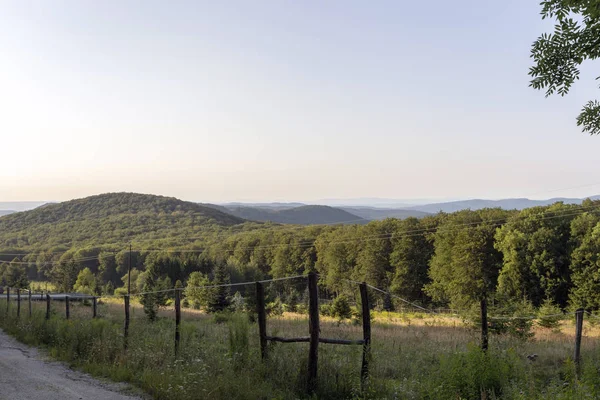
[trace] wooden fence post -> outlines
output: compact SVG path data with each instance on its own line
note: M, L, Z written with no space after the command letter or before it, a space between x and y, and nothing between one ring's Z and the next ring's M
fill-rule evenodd
M96 318L97 316L97 299L95 295L92 300L93 314L93 318Z
M65 298L65 315L67 320L69 319L70 315L70 307L69 296L66 295Z
M50 317L51 304L50 301L51 299L49 294L47 292L46 297L46 319L47 321Z
M21 303L20 289L17 289L17 316L19 319L20 315Z
M10 287L7 287L7 293L6 291L7 295L6 294L7 302L6 309L7 315L9 311L10 297Z
M32 317L32 296L31 289L29 289L28 294L28 305L29 317Z
M177 356L180 342L180 331L181 311L181 307L180 290L175 288L175 354Z
M575 314L576 316L576 325L575 342L574 361L578 372L579 371L580 365L580 354L582 335L583 322L584 312L584 308L577 309Z
M258 316L258 320L259 334L261 354L262 359L266 359L267 345L266 320L265 302L263 284L260 282L256 282L256 308Z
M481 314L481 348L485 353L488 348L488 332L487 309L487 301L485 297L483 297L480 302Z
M127 350L128 346L128 342L129 322L129 299L130 301L129 295L125 295L124 298L125 315L124 330L124 349Z
M317 277L316 273L312 272L308 276L309 304L309 328L310 340L308 364L308 392L313 393L317 387L318 349L320 329L319 320L319 307L318 296Z
M361 383L364 389L364 386L368 377L368 366L370 358L371 327L370 309L367 288L367 284L364 282L360 284L360 290L362 309L363 341L364 339L363 349L363 353L361 373Z

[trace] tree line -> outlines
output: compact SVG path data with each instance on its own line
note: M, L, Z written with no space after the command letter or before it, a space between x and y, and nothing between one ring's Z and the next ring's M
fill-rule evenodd
M468 309L485 297L497 305L526 304L533 308L550 303L561 308L582 307L593 310L600 309L600 201L585 200L581 205L556 204L517 211L497 209L467 210L416 219L374 221L365 225L313 226L308 227L267 225L247 231L216 233L190 245L169 249L121 249L93 246L69 250L63 254L41 253L31 254L0 264L1 285L26 287L29 280L50 280L62 291L77 291L100 294L126 293L127 271L131 265L132 294L174 287L195 287L224 282L243 282L305 274L313 270L319 273L322 296L331 298L355 295L346 280L363 281L422 306ZM234 294L225 290L212 292L190 290L189 300L196 304L218 310L233 299ZM303 295L302 286L284 283L274 286L270 299L286 303L301 302ZM251 302L251 292L240 287L238 295ZM169 299L165 298L154 302L165 303Z

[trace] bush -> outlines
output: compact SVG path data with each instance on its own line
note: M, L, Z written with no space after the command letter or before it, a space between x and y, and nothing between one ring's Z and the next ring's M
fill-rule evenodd
M326 316L331 316L332 308L331 310L331 305L327 304L321 304L319 307L319 311L321 315Z
M341 320L350 318L352 315L352 310L350 306L349 302L346 296L342 295L336 297L333 302L330 308L330 315L335 318Z
M267 304L265 308L266 308L266 313L271 316L278 316L283 314L284 310L283 305L279 297L277 297L275 301Z
M560 327L560 321L562 318L562 311L559 307L554 304L552 300L546 299L539 309L538 314L539 319L538 321L538 325L544 328L555 330Z

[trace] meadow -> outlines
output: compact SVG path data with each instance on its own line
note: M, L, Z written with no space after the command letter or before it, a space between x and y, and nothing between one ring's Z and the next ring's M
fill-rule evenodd
M0 305L0 325L5 332L28 344L45 347L51 356L97 376L131 383L157 399L274 399L311 398L306 393L307 343L269 343L267 361L261 362L257 326L245 312L209 315L197 310L187 309L182 310L181 342L179 354L174 355L174 310L161 308L157 322L148 322L139 303L132 303L128 350L123 350L123 305L117 299L108 299L98 304L98 318L92 319L91 306L72 302L70 320L64 320L64 302L52 302L52 318L45 320L45 303L34 302L32 318L28 316L27 307L22 307L21 318L16 318L16 306L12 303L7 314L5 300ZM573 320L563 320L559 329L533 328L534 336L526 341L507 335L491 335L488 354L478 348L479 332L456 316L407 313L375 312L372 330L372 355L370 377L365 388L360 385L361 346L339 346L324 344L319 345L319 385L312 398L335 399L548 399L597 398L600 394L600 352L598 347L600 330L589 318L584 323L581 371L578 375L571 360L574 340ZM269 335L306 336L308 331L307 317L301 314L286 313L268 319ZM361 339L362 328L350 320L340 321L322 316L321 333L326 338ZM533 362L527 358L532 354L538 355Z

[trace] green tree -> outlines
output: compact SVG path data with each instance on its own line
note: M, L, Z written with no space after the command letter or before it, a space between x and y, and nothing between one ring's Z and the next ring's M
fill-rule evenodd
M187 284L185 290L185 296L192 305L192 307L198 309L201 307L207 307L208 303L211 293L211 289L207 288L203 288L203 286L208 286L211 284L208 276L200 272L196 271L196 272L191 273L187 281Z
M12 262L5 267L6 268L3 274L4 275L3 279L6 285L13 288L18 288L23 289L29 287L29 281L27 277L27 271L25 266L22 264L20 264L20 259L16 258Z
M477 211L464 210L450 215L440 224L435 234L435 252L431 262L430 274L431 282L424 287L428 294L436 301L449 304L456 308L467 308L477 302L483 297L490 297L494 295L498 274L502 264L502 256L494 247L494 237L497 227L508 212L498 209L484 209Z
M581 238L577 240L580 244L572 251L570 269L573 286L569 295L569 301L572 307L582 307L595 310L600 309L600 217L586 213L575 219L571 225L573 233L577 233ZM585 229L582 233L581 229Z
M93 295L96 291L96 278L89 268L86 267L78 273L77 279L74 286L74 290L76 293L80 293L89 295Z
M567 94L575 80L579 80L580 66L585 60L594 60L600 58L600 0L545 0L541 2L543 19L550 18L556 21L553 34L543 33L534 43L531 50L531 56L534 61L534 66L530 68L529 74L532 78L530 85L536 89L546 89L546 97L556 93L562 96ZM577 119L577 125L582 127L583 131L592 134L600 134L600 102L591 99L583 108Z
M567 302L570 280L569 272L570 250L570 225L576 211L580 206L557 203L546 207L536 207L523 210L511 218L497 233L495 246L503 255L503 266L499 277L498 288L498 293L505 298L514 300L526 298L537 307L546 299L550 299L559 306L565 306Z
M229 292L229 286L218 286L228 284L230 279L224 263L219 263L213 272L213 278L210 284L218 287L211 288L207 304L207 312L212 313L225 310L229 304L228 298Z
M157 297L157 293L155 293L156 287L156 281L155 277L153 273L146 273L145 280L143 288L143 292L140 298L140 303L142 304L144 312L148 320L152 321L156 321L159 306Z
M409 218L400 222L392 240L392 252L390 256L390 263L394 268L390 291L399 296L413 300L428 301L423 288L429 282L429 263L434 254L433 236L428 233L434 231L436 219L430 218L423 220L414 218Z
M331 316L341 321L341 320L350 318L352 315L352 310L350 306L348 298L344 295L339 295L341 296L336 297L333 302L331 306Z
M55 285L59 291L68 292L72 290L75 283L77 279L78 274L80 270L80 266L76 262L72 260L65 260L67 261L62 261L54 265L51 272L51 280Z

